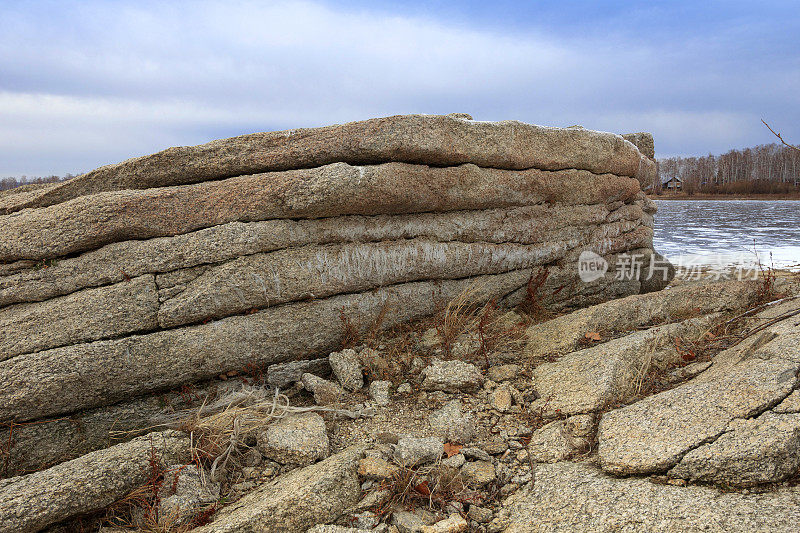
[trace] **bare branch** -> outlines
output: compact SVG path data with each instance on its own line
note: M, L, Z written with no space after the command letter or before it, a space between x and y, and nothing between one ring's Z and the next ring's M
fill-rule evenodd
M769 124L767 124L762 118L761 121L779 140L780 140L782 144L786 146L795 150L800 151L800 147L789 144L782 138L781 134L772 129Z

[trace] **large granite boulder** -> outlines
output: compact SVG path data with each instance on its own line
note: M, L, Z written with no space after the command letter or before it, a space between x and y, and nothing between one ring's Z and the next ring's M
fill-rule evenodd
M580 129L549 128L514 122L478 122L462 116L411 115L320 128L248 135L192 147L182 147L100 168L68 182L0 194L0 422L37 422L17 427L6 466L9 475L64 460L99 447L112 426L119 433L146 428L157 409L152 395L192 384L202 391L212 379L230 372L323 357L340 348L353 327L364 333L378 324L384 329L434 313L466 291L475 304L495 299L502 305L519 304L529 293L537 273L548 273L535 292L542 305L560 309L592 304L641 292L643 275L618 276L616 267L632 255L651 260L654 205L640 190L653 179L654 162L622 136ZM585 282L579 275L579 259L586 252L609 265L605 274ZM80 433L62 421L68 415L88 423Z

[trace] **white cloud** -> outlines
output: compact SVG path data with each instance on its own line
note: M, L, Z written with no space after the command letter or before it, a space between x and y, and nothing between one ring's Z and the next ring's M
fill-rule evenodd
M340 11L320 3L296 1L270 2L113 3L96 1L49 4L51 13L10 9L0 24L0 175L74 172L178 144L194 144L220 136L270 129L317 125L398 113L468 112L487 120L511 118L552 125L582 124L587 127L614 131L651 130L668 153L754 141L753 112L730 96L737 90L749 96L749 106L758 105L759 86L769 86L773 101L788 102L798 87L798 70L761 70L762 78L751 75L734 85L735 73L718 69L698 52L703 41L641 44L619 36L566 38L550 27L512 32L430 18L388 15L374 11Z

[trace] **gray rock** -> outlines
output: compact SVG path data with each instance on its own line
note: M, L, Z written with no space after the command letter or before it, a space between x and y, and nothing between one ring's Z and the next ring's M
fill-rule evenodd
M477 461L464 464L461 468L461 473L467 483L475 487L483 487L494 481L497 477L495 467L491 461Z
M346 349L339 352L334 352L329 355L329 361L332 369L339 382L344 389L352 392L362 389L364 384L363 375L363 369L357 353L352 349Z
M565 460L572 456L575 452L572 442L568 434L564 421L559 420L552 422L533 432L528 448L528 452L532 461L539 463L553 463Z
M487 372L487 378L492 381L497 382L508 381L516 379L520 377L519 372L520 374L521 366L514 364L507 364L503 365L499 365L490 367ZM517 317L516 313L512 313Z
M421 533L422 528L426 526L426 522L419 514L409 511L396 511L392 513L391 523L401 533Z
M146 483L152 454L165 466L177 463L185 463L191 460L189 436L180 432L170 430L137 438L132 441L94 452L45 470L26 475L0 480L0 532L7 533L38 531L51 524L59 522L76 515L98 511L118 500L133 490Z
M80 197L52 207L25 210L15 215L0 215L0 222L14 238L0 241L0 262L48 259L91 250L114 242L177 235L221 224L285 218L313 218L349 215L371 215L517 207L546 202L575 204L594 204L635 197L640 185L634 180L609 174L598 176L582 170L547 171L532 169L517 171L483 168L470 164L451 167L432 167L399 163L388 163L372 166L352 166L341 162L315 168L241 176L179 187L106 192ZM402 190L394 186L399 179L406 185Z
M398 442L395 448L394 455L394 459L398 464L406 466L414 466L438 461L444 452L444 446L441 439L432 437L402 437Z
M491 459L490 455L485 451L479 448L473 447L465 447L461 449L461 453L467 458L475 460L486 461L490 461Z
M45 302L14 305L0 309L0 361L25 353L41 351L57 347L157 329L158 296L153 276L147 275L106 287L85 290Z
M220 495L220 484L208 480L205 484L196 465L171 465L164 474L164 480L159 496L159 515L165 523L183 524L189 519L204 510L204 508L218 500Z
M359 236L359 242L375 242L419 238L426 238L446 242L479 242L533 244L547 242L563 242L566 247L572 239L591 241L597 232L605 236L613 236L630 230L643 221L643 210L628 204L610 212L606 205L533 205L507 209L369 216L347 216L310 220L269 220L245 223L233 222L170 237L118 242L74 257L62 258L44 268L34 261L19 262L20 267L0 276L0 307L16 303L40 301L71 293L81 289L115 283L146 274L185 272L199 266L220 263L243 256L312 244L351 243L354 234Z
M266 457L282 464L289 464L306 465L325 458L329 455L329 441L324 420L318 413L310 413L291 414L272 423L258 435L258 450Z
M554 416L556 411L567 415L601 411L608 406L624 402L638 393L637 387L649 371L666 368L670 364L680 361L680 355L675 351L674 337L695 338L703 334L719 316L714 314L708 317L687 320L641 331L566 355L554 362L546 362L539 365L533 370L533 385L540 398L534 404L534 408L542 408L547 415Z
M524 285L530 274L524 270L510 273L465 280L403 284L362 294L354 294L266 309L257 313L231 317L207 324L112 340L100 341L18 356L0 363L0 380L5 386L0 389L0 420L30 420L108 404L150 392L177 387L251 365L269 364L331 351L341 344L345 334L340 314L363 317L376 317L385 308L383 327L389 327L431 314L470 285L481 283L474 299L485 301Z
M465 414L462 410L460 400L452 400L440 409L434 412L429 415L429 422L434 433L449 442L452 442L465 444L470 442L475 438L476 432L475 423L471 415Z
M644 399L632 405L605 414L600 423L598 435L600 462L605 471L620 474L662 472L677 464L686 453L721 436L733 419L754 417L787 397L798 382L797 373L800 368L800 352L797 348L797 338L789 335L776 339L751 352L743 359L712 374L716 365L696 378L678 387ZM727 355L723 352L717 355L717 359L725 359Z
M744 486L782 481L800 472L800 414L788 414L782 415L766 412L757 418L744 420L736 419L730 424L725 433L711 443L702 445L688 452L669 472L670 476L695 481L712 482L729 486Z
M474 163L482 167L519 169L538 168L550 169L583 168L596 174L611 173L626 176L641 175L642 155L636 147L616 135L591 131L542 127L513 121L497 122L475 122L447 116L425 115L407 115L383 118L326 127L254 134L216 141L200 146L171 148L158 153L99 168L67 182L35 189L29 193L0 196L0 213L8 213L29 207L48 206L84 195L123 189L143 189L199 182L261 172L314 167L342 161L354 164L371 164L394 161L440 166ZM640 178L645 183L654 176L644 175Z
M641 153L646 157L655 161L654 140L652 134L644 132L624 134L621 136L626 140L634 144Z
M490 395L490 404L493 409L502 412L507 412L511 409L513 401L512 387L508 384L504 384L493 391Z
M484 377L476 366L459 360L443 361L437 360L423 370L422 375L423 379L422 388L425 390L436 390L448 392L473 391L481 387L484 381Z
M795 390L785 399L778 405L773 409L773 412L778 413L784 414L791 413L800 413L800 390Z
M643 531L699 532L703 531L748 532L757 531L794 532L800 516L800 493L797 487L783 487L771 492L745 494L734 492L721 492L713 488L701 486L680 487L656 484L646 479L609 477L586 463L563 462L550 465L537 465L536 482L526 486L504 503L508 515L506 533L532 533L586 531L598 532Z
M526 355L530 357L541 357L551 355L562 355L578 349L587 332L616 331L633 331L643 326L674 321L676 317L684 318L692 314L699 316L716 312L741 310L754 302L758 292L758 282L725 281L716 283L691 284L653 293L629 296L576 311L530 327L526 331Z
M389 404L390 398L390 391L391 381L374 381L370 383L369 388L370 397L380 406L385 406Z
M275 387L284 388L288 387L301 380L303 374L308 373L315 375L324 374L330 370L330 366L327 359L323 358L321 359L303 360L277 364L269 366L267 370L267 383Z
M349 507L358 502L360 495L360 487L356 471L358 461L363 454L363 447L353 446L316 464L292 471L258 488L231 505L221 509L210 524L194 529L195 533L229 533L247 531L269 531L279 533L291 533L305 530L317 524L333 522Z
M394 477L400 470L400 468L379 457L366 457L359 461L358 469L358 473L361 478L380 481Z
M301 380L305 389L314 395L315 402L319 405L327 405L337 403L342 401L345 395L345 391L338 384L318 377L312 374L307 373L302 375Z

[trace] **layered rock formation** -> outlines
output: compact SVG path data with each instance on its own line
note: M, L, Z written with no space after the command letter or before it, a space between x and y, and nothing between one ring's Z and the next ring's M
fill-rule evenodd
M546 128L515 122L479 122L460 116L413 115L379 119L322 128L248 135L192 147L176 148L97 169L68 182L3 194L0 198L0 406L0 423L32 422L11 430L6 475L61 461L107 444L109 427L122 431L148 427L158 410L149 396L193 383L202 389L208 380L231 371L317 357L340 347L348 328L387 327L432 314L467 288L475 303L494 299L511 305L523 299L532 275L546 270L549 276L536 290L543 303L556 308L585 305L640 292L642 274L619 278L614 268L620 257L636 254L651 262L653 205L640 191L653 180L656 164L621 136L579 129ZM578 279L577 256L589 249L611 265L605 275L588 283ZM82 423L80 432L62 422L67 415Z

